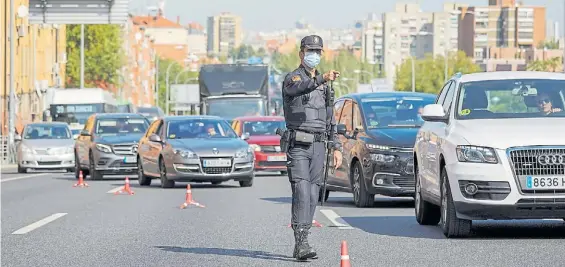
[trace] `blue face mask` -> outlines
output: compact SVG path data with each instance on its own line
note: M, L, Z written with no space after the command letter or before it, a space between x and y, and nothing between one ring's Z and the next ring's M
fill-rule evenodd
M304 58L304 63L307 67L311 68L315 68L320 62L321 59L319 54L315 52L306 52Z

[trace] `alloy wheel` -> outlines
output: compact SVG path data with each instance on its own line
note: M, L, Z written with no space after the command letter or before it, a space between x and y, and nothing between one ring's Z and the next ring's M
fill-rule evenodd
M357 204L360 200L360 180L359 182L360 175L359 170L356 166L354 169L353 176L353 181L354 179L353 186L353 190L354 200Z

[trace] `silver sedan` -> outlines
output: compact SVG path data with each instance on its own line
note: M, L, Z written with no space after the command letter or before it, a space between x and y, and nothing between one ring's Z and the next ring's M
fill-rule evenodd
M68 125L60 122L43 122L41 123L32 123L25 126L23 132L23 136L16 136L15 140L17 143L17 161L19 173L26 173L29 169L36 170L65 170L70 172L74 172L74 140Z
M254 176L254 158L253 151L245 141L239 138L227 122L219 117L211 116L174 116L158 119L152 123L144 137L139 141L138 160L139 181L140 185L150 185L153 178L161 178L161 187L166 188L174 187L175 181L186 182L210 182L214 184L219 184L225 181L232 180L238 181L241 187L252 187Z

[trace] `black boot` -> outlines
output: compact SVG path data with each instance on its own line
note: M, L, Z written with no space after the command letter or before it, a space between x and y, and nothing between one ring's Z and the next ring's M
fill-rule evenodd
M317 254L309 245L307 239L308 233L308 229L303 227L296 227L298 228L293 227L294 231L295 241L295 246L293 256L295 258L298 260L306 260L312 258L317 258Z

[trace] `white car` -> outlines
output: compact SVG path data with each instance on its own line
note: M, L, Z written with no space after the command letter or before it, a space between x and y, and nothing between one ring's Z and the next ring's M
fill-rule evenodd
M446 237L464 237L471 233L472 220L502 219L565 219L565 111L565 74L559 73L531 72L493 72L462 75L457 74L444 85L435 103L424 107L422 117L425 121L418 133L414 149L416 185L415 210L417 220L420 225L434 225L439 223Z

